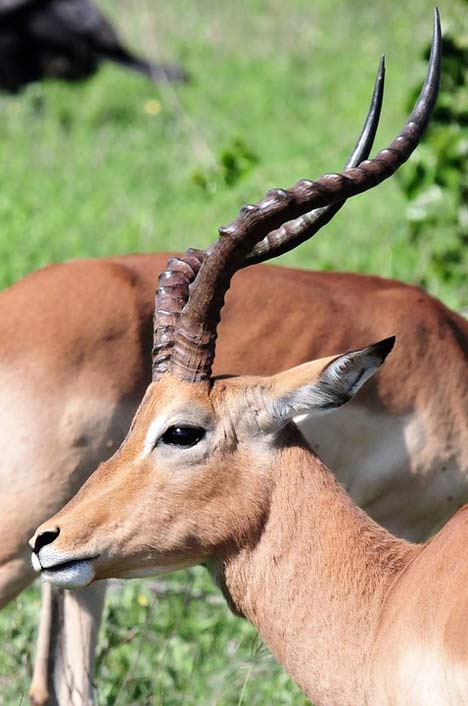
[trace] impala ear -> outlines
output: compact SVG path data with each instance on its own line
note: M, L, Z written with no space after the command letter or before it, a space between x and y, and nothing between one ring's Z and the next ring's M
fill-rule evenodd
M261 420L262 427L266 428L270 427L272 431L279 429L296 416L328 411L338 407L350 400L367 380L376 372L394 346L395 337L390 337L367 347L341 355L315 361L298 366L271 378L272 385L267 403L266 418Z

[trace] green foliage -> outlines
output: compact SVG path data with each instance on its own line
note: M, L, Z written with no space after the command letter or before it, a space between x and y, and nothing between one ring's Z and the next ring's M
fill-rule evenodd
M443 69L440 94L428 132L407 168L398 174L400 182L409 202L407 210L409 241L413 246L426 247L426 265L417 278L422 285L430 287L434 279L443 280L465 288L468 274L468 261L466 249L468 245L468 36L447 34L443 40ZM413 104L417 94L416 90L408 103ZM430 50L426 50L426 60Z
M286 678L259 644L257 637L250 626L231 615L203 569L196 569L153 584L160 595L141 582L133 582L111 595L107 609L107 624L111 626L101 644L99 662L101 678L99 692L99 701L107 706L118 704L163 704L167 706L198 706L202 703L238 706L241 693L244 689L244 704L261 704L274 702L281 706L285 705L303 706L306 702L297 689L291 689ZM279 691L278 698L272 688L271 678ZM113 677L117 673L124 675L117 683Z
M261 644L254 630L248 623L232 616L204 569L200 568L168 576L164 581L112 583L107 602L97 661L98 675L96 697L99 706L269 706L307 706L305 699ZM35 588L26 591L3 611L0 617L3 645L0 655L0 687L4 706L20 706L22 698L27 703L35 634L35 621L39 606L39 590Z
M222 186L231 187L235 185L244 177L249 173L258 162L258 158L241 137L237 137L226 147L222 149L217 157L215 165L203 170L202 168L196 168L192 174L193 182L208 194L215 194Z
M37 623L40 606L40 596L37 589L33 588L24 592L0 614L0 633L2 641L0 651L0 702L6 706L20 706L28 703L28 691L32 674L32 668L37 628Z
M3 169L0 173L0 286L7 286L37 266L74 257L206 246L215 238L218 227L232 220L243 203L257 200L272 186L287 187L301 177L314 178L343 166L364 120L380 53L387 53L387 94L375 149L388 144L405 119L405 95L425 65L414 60L432 32L426 0L415 0L410 11L402 0L391 3L349 3L344 0L280 3L276 0L249 3L248 11L240 13L234 3L139 2L100 0L128 34L127 40L155 57L172 58L183 63L194 80L185 86L156 88L143 78L108 65L93 80L72 86L51 81L13 97L0 97L0 128ZM368 272L419 282L427 267L427 259L446 236L435 231L429 245L425 238L409 243L404 197L394 179L351 201L317 238L277 261L289 265ZM433 273L428 284L430 291L454 307L463 306L468 298L462 288ZM441 0L442 21L466 28L466 13L459 13L457 0ZM349 28L359 25L360 42L349 42Z

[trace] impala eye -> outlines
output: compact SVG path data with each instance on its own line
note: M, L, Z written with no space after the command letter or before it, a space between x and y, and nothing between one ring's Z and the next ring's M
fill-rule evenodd
M168 428L164 434L160 437L160 441L165 444L183 447L189 447L193 446L199 442L204 438L206 431L204 428L192 426L173 426Z

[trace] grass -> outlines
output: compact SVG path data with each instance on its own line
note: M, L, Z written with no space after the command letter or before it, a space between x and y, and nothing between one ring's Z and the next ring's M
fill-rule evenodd
M217 227L233 219L242 203L259 199L270 186L287 186L302 178L341 168L363 122L379 57L385 51L388 65L386 99L376 146L385 146L405 120L407 96L426 71L420 54L431 35L431 12L424 0L411 3L325 2L249 2L242 12L236 3L182 2L145 4L135 1L108 4L133 43L150 55L176 58L191 72L193 82L185 87L156 89L143 78L106 65L95 80L74 86L56 83L32 87L18 98L2 98L0 106L0 127L3 168L0 175L0 229L1 284L8 285L31 270L50 261L90 255L207 245L215 238ZM282 261L307 267L374 272L407 280L422 279L432 242L408 245L405 201L396 178L374 191L353 199L325 232ZM428 289L454 307L466 304L466 292L433 278ZM468 23L456 0L441 2L443 22ZM226 154L241 162L239 175L227 184L221 163ZM250 161L239 159L239 142L253 157Z
M103 1L129 41L149 55L180 61L191 73L193 81L188 86L155 88L141 77L108 65L91 81L73 86L53 82L31 87L18 97L0 98L0 142L2 161L0 176L0 285L6 286L42 264L76 257L205 246L216 237L216 228L234 218L241 204L259 199L270 186L288 186L301 177L315 177L343 166L366 113L379 56L385 52L388 65L386 99L376 147L385 146L405 121L407 97L426 69L420 55L431 34L431 9L425 0L380 2L251 0L247 3L176 0L172 2ZM167 579L162 597L148 583L132 582L110 596L99 649L98 691L100 704L135 704L253 706L305 704L303 697L258 644L251 627L230 615L201 569ZM322 234L281 261L301 267L370 272L416 282L423 281L437 232L412 244L408 240L407 206L396 178L351 201ZM33 586L0 614L4 648L0 658L0 684L4 706L17 706L28 687L39 594ZM467 278L447 281L433 277L426 282L429 290L455 308L468 304ZM440 0L443 23L468 28L465 6L456 0Z
M229 612L219 592L213 587L204 570L199 568L170 576L163 582L139 581L115 582L109 593L98 653L97 700L99 705L134 706L248 706L304 706L307 702L262 645L251 626L235 617ZM31 587L2 612L0 627L4 646L0 658L0 687L4 706L19 706L22 698L27 698L35 634L35 624L40 602L37 587Z

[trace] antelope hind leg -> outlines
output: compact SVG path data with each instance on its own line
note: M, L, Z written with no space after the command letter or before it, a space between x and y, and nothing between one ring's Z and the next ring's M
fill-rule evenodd
M52 695L49 689L52 685L53 671L58 633L59 628L58 623L59 615L62 611L60 605L63 601L63 591L45 583L42 586L42 597L40 619L32 680L29 695L30 701L33 706L44 706L52 703Z
M103 609L106 585L104 581L83 589L72 592L55 589L43 591L43 602L34 671L30 694L31 703L35 706L94 706L94 682L96 642Z

